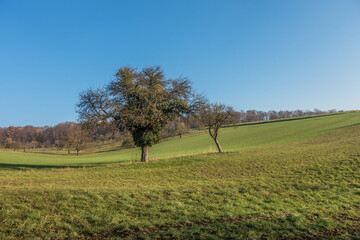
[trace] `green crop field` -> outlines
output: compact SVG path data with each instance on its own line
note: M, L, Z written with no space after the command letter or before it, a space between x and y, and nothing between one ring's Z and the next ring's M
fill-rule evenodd
M133 161L140 158L140 149L117 150L113 148L101 153L86 153L78 157L64 155L0 151L0 239L164 239L302 239L306 238L327 239L360 239L360 112L351 112L342 114L312 118L225 128L220 132L220 141L226 153L220 154L213 153L217 148L207 134L171 139L150 148L150 158L156 161L145 164Z

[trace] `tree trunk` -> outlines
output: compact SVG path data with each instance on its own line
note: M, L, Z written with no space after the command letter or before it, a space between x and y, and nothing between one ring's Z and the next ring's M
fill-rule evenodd
M23 151L26 152L26 148L24 146Z
M219 152L220 153L224 152L223 151L219 142L217 139L218 138L214 138L216 144Z
M68 148L68 154L70 154L70 148Z
M141 154L141 162L148 162L148 154L149 146L142 146L141 149L142 153Z
M75 155L79 155L79 150L76 149L77 154Z

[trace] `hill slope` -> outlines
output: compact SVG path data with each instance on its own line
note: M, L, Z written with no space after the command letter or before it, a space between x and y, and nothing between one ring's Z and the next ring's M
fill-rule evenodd
M156 161L146 164L116 164L91 168L19 171L0 171L0 239L139 239L215 239L219 238L234 239L355 239L360 237L360 127L357 114L348 114L338 118L333 117L312 122L288 121L286 129L283 124L262 126L266 129L250 128L227 129L222 133L228 149L237 148L237 152L230 152L223 154L203 154ZM239 136L249 136L250 131L259 133L252 138L232 145L234 134L238 132ZM265 141L266 137L273 139L271 143ZM179 143L190 142L190 138ZM205 134L196 138L205 138ZM174 144L176 141L163 144Z
M222 129L219 137L224 151L235 151L244 148L250 148L294 142L325 134L334 130L360 123L360 112L351 112L342 114L300 120L269 123L258 125L246 125L233 128L228 128ZM140 160L140 149L127 149L129 150L111 151L99 154L76 156L40 154L28 153L28 154L13 152L0 152L0 169L27 168L35 168L39 167L46 168L50 167L83 166L103 164ZM163 142L150 148L150 159L156 159L211 152L216 151L216 147L209 135L205 133L200 135L187 137Z

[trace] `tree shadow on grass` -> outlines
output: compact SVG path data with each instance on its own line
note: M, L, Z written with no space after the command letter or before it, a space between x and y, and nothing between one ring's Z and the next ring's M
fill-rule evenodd
M79 165L42 165L22 164L21 164L0 163L0 171L5 170L36 170L57 169L74 169L87 168L98 167L102 167L110 165L117 165L125 163L136 163L141 161L132 161L128 160L130 161L125 161L117 162L119 161L109 162L98 162L90 163Z
M103 153L114 152L118 151L131 149L135 149L136 147L129 146L125 147L121 146L119 147L115 147L110 149L106 149L95 151L93 152L96 153Z
M80 168L84 166L67 166L45 165L39 165L21 164L16 164L0 163L0 170L26 170L45 169L54 169L73 168Z
M359 126L360 125L360 121L359 123L356 123L344 126L336 127L331 130L337 130L345 128Z
M223 218L215 220L208 220L189 222L183 224L173 225L164 225L151 229L145 229L137 231L129 231L129 228L120 225L113 227L113 231L104 234L100 237L107 238L116 237L120 238L139 239L143 239L147 238L152 239L173 239L174 237L182 239L274 239L327 239L331 238L350 239L356 239L359 233L358 228L358 224L353 220L351 225L344 227L343 226L331 227L329 220L325 221L325 217L311 222L307 222L305 216L294 214L284 214L284 216L277 215L271 216L262 216L230 218ZM89 236L89 239L99 239L99 236ZM309 228L313 231L308 231Z

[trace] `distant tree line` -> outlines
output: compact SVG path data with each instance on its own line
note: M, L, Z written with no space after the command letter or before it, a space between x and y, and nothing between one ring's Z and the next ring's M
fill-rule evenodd
M100 145L110 142L110 143L122 141L126 136L118 134L111 125L92 126L90 129L77 123L71 122L59 123L55 126L33 127L34 126L16 127L12 126L5 128L0 128L0 148L4 148L16 150L19 149L26 151L26 149L49 148L53 147L59 149L67 149L69 153L73 150L78 151L83 150L85 143L96 143Z
M325 111L323 111L316 108L312 111L308 110L305 111L301 110L288 111L286 110L274 111L276 110L271 110L267 112L254 110L251 110L236 112L238 122L251 122L269 120L279 119L290 118L306 116L316 115L323 114L327 114L339 112L343 112L343 110L336 111L338 110L335 109Z
M60 150L66 150L70 153L74 151L78 152L82 150L87 146L102 145L106 143L119 143L125 147L130 147L134 146L133 140L130 134L126 132L119 132L116 126L111 124L99 124L88 126L82 124L71 122L66 122L52 126L36 127L32 126L18 127L11 126L4 128L0 128L0 148L26 151L27 149L50 148L56 148ZM262 111L250 110L234 111L234 119L230 122L234 123L250 122L279 119L314 115L341 112L334 109L327 111L322 111L317 108L312 111L304 111L300 110L290 111ZM167 124L162 130L160 134L162 139L177 136L181 138L183 134L187 133L192 129L203 129L209 126L209 124L193 116L189 116L176 119Z

